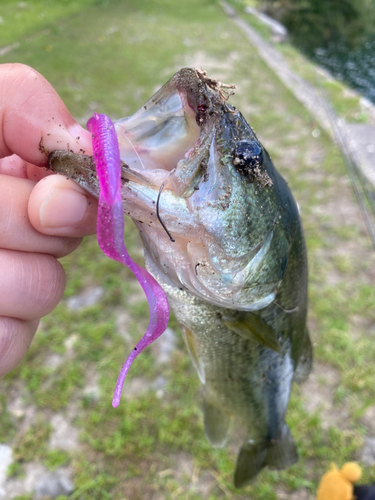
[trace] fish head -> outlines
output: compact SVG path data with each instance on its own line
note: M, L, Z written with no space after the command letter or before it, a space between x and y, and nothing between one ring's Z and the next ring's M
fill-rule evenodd
M292 196L285 182L275 169L267 152L241 113L227 102L231 87L209 78L204 71L191 68L182 68L132 116L118 120L115 124L122 163L122 195L124 212L134 220L144 242L146 266L157 279L221 307L249 311L264 308L274 300L285 273L293 232L301 234L298 211ZM49 160L52 170L69 176L93 195L99 197L99 188L93 159L68 152L55 152Z
M177 285L217 305L244 310L257 310L273 301L284 274L287 261L290 239L290 224L288 209L293 202L285 183L276 171L268 154L252 129L238 110L227 103L226 87L216 80L207 78L205 72L185 67L177 73L143 106L133 116L119 120L115 124L122 160L144 177L157 189L164 188L160 201L160 215L163 219L169 235L159 226L143 224L141 234L145 245L149 268L156 265ZM145 189L138 186L137 203L146 198ZM136 220L142 220L134 207L129 213Z

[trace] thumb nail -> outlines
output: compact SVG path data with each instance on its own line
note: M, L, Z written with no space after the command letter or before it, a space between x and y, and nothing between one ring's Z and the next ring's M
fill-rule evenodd
M45 228L63 228L76 226L84 217L86 212L88 201L86 197L82 192L81 188L73 186L75 187L68 188L54 187L41 205L39 213L41 226Z

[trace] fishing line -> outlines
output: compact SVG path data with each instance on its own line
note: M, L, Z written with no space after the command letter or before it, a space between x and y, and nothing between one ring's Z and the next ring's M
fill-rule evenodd
M175 242L175 240L172 236L163 222L160 216L159 209L159 203L161 194L165 184L165 180L161 185L159 191L156 203L156 211L157 217L160 223L172 242Z
M156 211L157 217L160 223L167 234L171 241L171 242L175 242L175 240L172 236L163 222L160 216L159 205L161 194L165 184L165 180L160 187L156 203ZM127 140L133 149L137 156L143 168L146 169L145 165L143 163L141 158L138 153L136 149L129 138L127 136L125 132L124 131L124 136Z
M123 132L124 137L125 137L133 149L139 160L144 170L145 168L146 170L145 164L144 166L143 162L136 149L129 138L127 136L125 132Z

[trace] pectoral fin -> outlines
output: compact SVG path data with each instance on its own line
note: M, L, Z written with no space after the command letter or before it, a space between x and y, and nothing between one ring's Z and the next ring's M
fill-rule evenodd
M205 384L205 371L203 363L199 357L195 338L193 333L185 326L181 325L181 332L188 350L193 365L196 370L202 384Z
M230 329L242 337L255 341L277 352L280 352L280 345L273 329L258 316L248 312L246 315L242 316L237 319L231 320L224 318L223 319L224 324Z

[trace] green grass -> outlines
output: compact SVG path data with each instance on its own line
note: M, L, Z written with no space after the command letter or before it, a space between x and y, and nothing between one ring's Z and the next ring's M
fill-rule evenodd
M70 17L71 15L81 11L93 4L98 2L98 0L81 0L78 2L74 0L57 0L53 2L46 0L21 1L17 2L13 0L2 0L1 7L1 17L0 24L1 28L0 35L0 46L17 43L20 38L29 35L33 35L38 31L43 29L46 35L49 26L55 24L65 17Z
M17 61L33 66L53 84L73 114L83 123L97 110L118 118L132 113L179 68L188 64L201 65L223 81L238 84L238 91L232 102L241 109L271 154L275 164L286 178L300 205L308 247L310 271L310 328L315 348L315 361L338 373L339 382L333 389L333 411L338 413L335 423L326 427L322 408L309 413L304 405L309 396L302 387L294 387L287 418L300 452L300 462L286 471L263 471L254 484L241 491L234 490L232 478L236 458L234 448L215 450L205 440L200 407L200 385L181 341L168 367L156 364L150 348L137 359L126 383L139 379L151 382L162 376L167 380L162 399L154 389L124 399L117 409L111 407L112 394L120 366L147 326L147 307L144 299L133 300L134 280L128 270L103 256L94 238L86 238L78 251L62 260L68 278L65 299L91 286L102 286L105 294L98 305L76 312L69 310L64 300L43 322L28 354L20 366L0 382L0 388L5 394L0 415L0 441L12 444L17 460L9 473L20 476L26 462L38 459L51 470L67 465L71 466L76 489L70 499L142 499L158 494L167 499L210 500L221 498L268 500L276 499L278 487L288 491L307 489L313 496L319 479L332 460L339 464L357 458L366 432L361 420L368 407L375 404L375 350L371 328L375 323L375 294L372 280L375 258L345 177L345 168L338 152L324 132L317 139L311 135L317 124L264 64L235 25L230 22L214 0L176 2L169 0L55 2L51 8L35 0L29 0L28 9L32 16L13 31L1 31L2 44L19 42L19 47L2 57L1 62ZM73 424L80 429L81 450L67 453L48 449L49 419L54 412L66 412L73 407L78 408ZM37 417L29 429L22 429L22 418L13 415L6 406L15 393L23 397L23 402L36 408ZM126 221L126 239L130 253L136 253L142 244L130 221ZM184 458L197 476L213 483L205 495L192 487L192 472L182 466ZM83 392L90 373L99 380L100 398L94 398ZM125 340L117 332L116 320L121 311L128 315ZM9 1L4 19L16 19L18 5ZM343 403L349 413L349 423L341 430L340 413ZM364 481L375 481L374 469L364 466ZM348 219L342 212L342 199L355 215ZM56 367L47 363L51 356L59 356L64 361ZM339 100L346 114L352 109L346 100ZM170 326L179 334L178 325L172 315ZM38 18L41 8L46 14L43 22ZM311 160L319 152L319 160Z
M26 431L16 439L14 449L14 457L15 461L20 463L33 461L33 460L46 458L48 453L47 446L48 439L51 431L51 427L45 419L40 416L35 423L28 427Z

